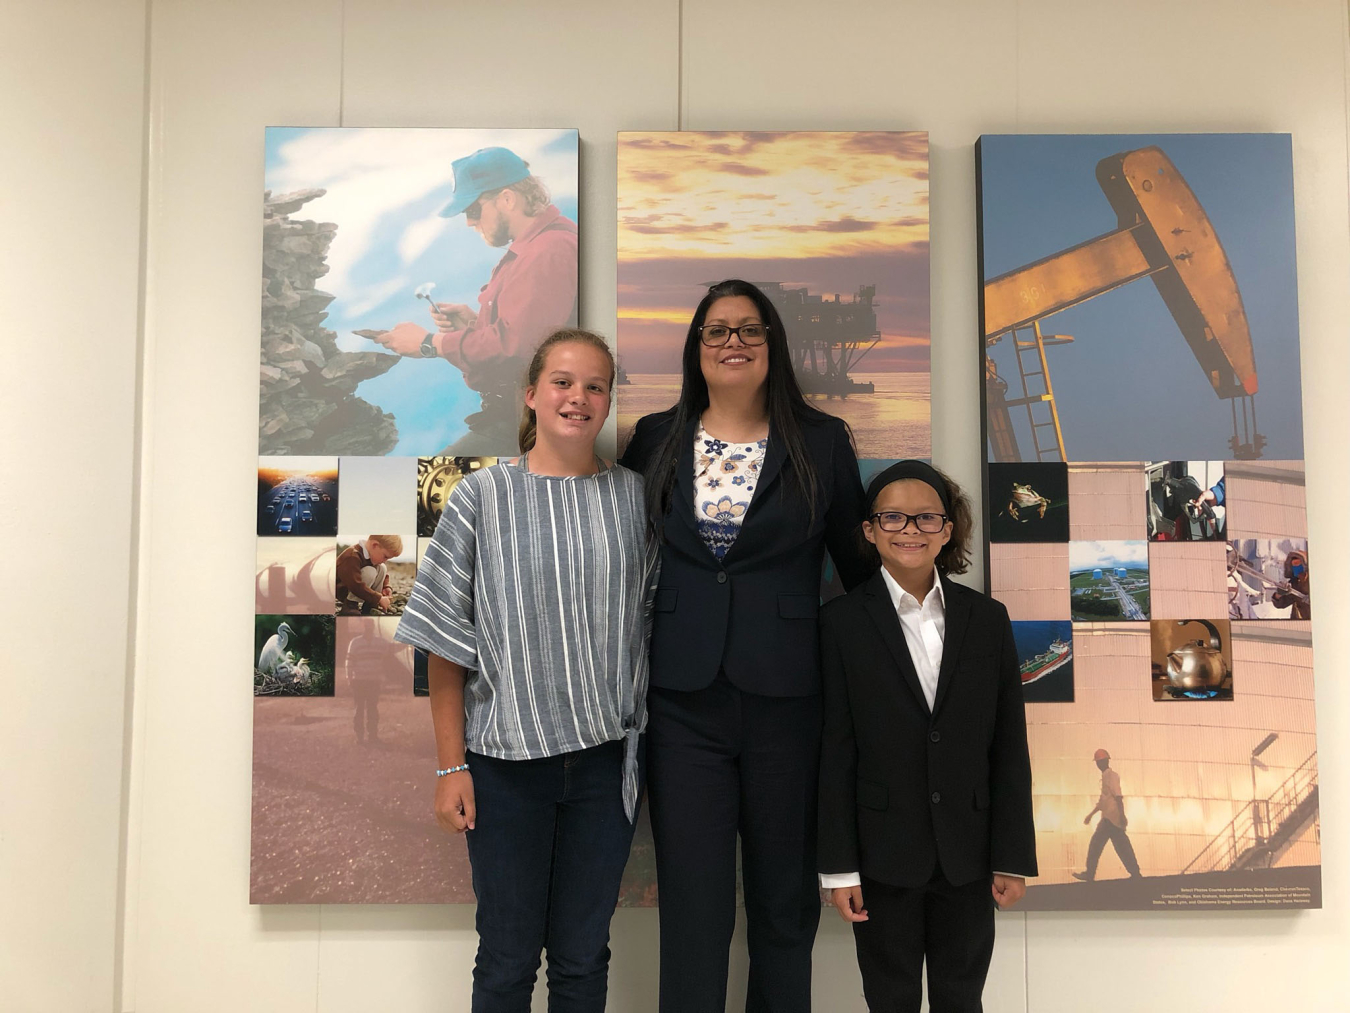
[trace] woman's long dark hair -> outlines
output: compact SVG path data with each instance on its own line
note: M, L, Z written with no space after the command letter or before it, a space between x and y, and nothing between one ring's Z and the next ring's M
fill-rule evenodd
M792 467L792 479L814 522L819 479L802 432L802 419L827 417L807 402L794 373L784 325L774 305L758 287L744 280L731 279L712 285L698 305L689 326L682 354L682 384L671 427L663 441L649 457L644 476L649 517L659 535L662 531L664 518L669 509L687 426L709 406L709 392L700 364L701 330L711 305L721 298L743 296L752 300L767 328L766 347L768 351L767 407L774 438L781 441Z

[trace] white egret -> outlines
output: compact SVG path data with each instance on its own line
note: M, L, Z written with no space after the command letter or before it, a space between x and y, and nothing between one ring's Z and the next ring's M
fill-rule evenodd
M276 634L269 638L260 654L257 666L260 672L271 673L284 659L284 654L289 635L294 635L294 630L284 621L279 624Z

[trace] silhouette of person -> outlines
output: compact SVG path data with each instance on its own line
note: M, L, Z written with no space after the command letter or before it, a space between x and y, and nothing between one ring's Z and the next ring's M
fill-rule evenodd
M1110 756L1106 749L1097 749L1093 758L1102 773L1100 797L1096 805L1083 820L1084 825L1090 825L1093 814L1102 813L1089 844L1085 872L1073 872L1074 878L1086 882L1094 882L1100 857L1108 840L1112 843L1130 878L1139 878L1141 874L1134 850L1126 832L1128 822L1123 809L1123 799L1119 774L1109 766Z
M353 726L357 742L378 743L379 717L379 701L383 685L391 671L397 671L399 646L384 637L378 623L372 622L349 642L346 655L346 675L354 704Z

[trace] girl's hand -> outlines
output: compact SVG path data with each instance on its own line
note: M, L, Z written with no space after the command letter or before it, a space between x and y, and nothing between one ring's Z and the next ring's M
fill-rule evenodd
M843 919L848 922L854 923L868 920L868 915L863 905L862 889L860 885L856 886L835 888L831 892L831 900Z
M445 831L458 834L468 829L474 829L476 814L474 790L471 774L467 771L460 771L437 779L434 809L437 820Z

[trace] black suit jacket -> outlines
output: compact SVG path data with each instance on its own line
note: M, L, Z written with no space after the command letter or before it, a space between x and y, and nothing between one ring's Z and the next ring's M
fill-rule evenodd
M943 654L933 711L929 711L898 616L879 570L865 584L825 605L821 615L825 721L820 772L818 863L822 874L854 872L893 886L916 887L928 882L938 861L948 881L959 886L994 872L1028 876L1037 875L1029 761L1019 665L1006 608L989 597L943 577L946 618Z
M680 442L675 484L666 518L651 644L651 685L661 688L692 691L709 686L722 668L732 683L745 691L768 696L804 696L819 693L818 623L821 570L826 544L847 588L865 578L868 568L855 539L863 509L863 493L856 460L844 423L820 412L802 421L803 437L816 469L818 490L814 520L790 478L792 466L782 442L771 428L763 469L736 540L720 562L701 539L693 509L693 443L697 421L692 419ZM642 473L674 423L673 409L641 418L620 463Z

